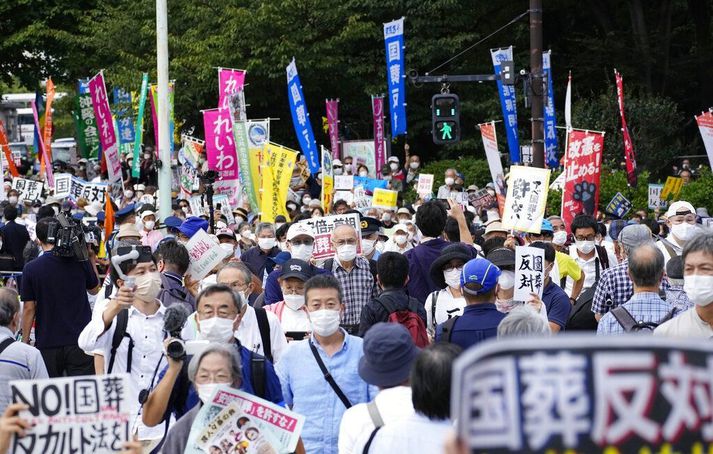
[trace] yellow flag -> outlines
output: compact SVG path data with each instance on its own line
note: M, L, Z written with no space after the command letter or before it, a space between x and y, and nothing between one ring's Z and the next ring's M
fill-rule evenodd
M261 197L261 218L262 222L274 222L276 216L280 215L284 215L288 221L290 220L286 207L287 197L291 178L297 155L297 152L273 143L267 143L264 148L264 155L261 167L262 192Z

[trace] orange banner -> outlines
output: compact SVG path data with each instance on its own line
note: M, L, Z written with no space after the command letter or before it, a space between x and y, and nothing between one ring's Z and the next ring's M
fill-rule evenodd
M9 147L8 142L7 136L3 122L0 119L0 147L2 148L8 163L8 169L13 177L18 177L19 175L17 169L13 160L11 151Z

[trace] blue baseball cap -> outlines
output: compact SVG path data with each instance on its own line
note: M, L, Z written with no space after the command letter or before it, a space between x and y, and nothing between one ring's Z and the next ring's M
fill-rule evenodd
M501 273L500 269L488 260L484 258L479 257L469 261L465 264L461 273L461 277L460 282L464 292L473 295L479 295L490 291L495 288Z
M187 237L190 238L199 230L203 230L207 232L208 228L208 221L205 220L198 217L193 216L186 219L178 228L179 231Z
M116 217L121 217L129 214L134 212L135 210L135 204L132 203L117 211L115 214Z
M97 221L101 222L105 221L105 212L103 211L101 211L96 214Z
M554 229L551 222L549 220L545 219L544 218L542 224L541 228L541 232L545 232L545 231L553 233L554 231Z
M169 216L164 219L164 223L166 227L179 228L181 225L183 221L179 218L176 216Z

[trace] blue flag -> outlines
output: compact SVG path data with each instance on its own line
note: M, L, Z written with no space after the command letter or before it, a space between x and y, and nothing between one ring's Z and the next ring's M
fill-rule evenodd
M309 120L309 115L304 98L300 81L294 57L292 61L286 68L288 93L289 101L294 128L300 144L300 147L307 161L311 173L317 173L320 168L320 160L311 124Z
M544 113L545 159L547 167L551 169L555 169L559 167L558 142L556 127L555 109L551 67L551 51L543 52L543 70L547 79L547 102L545 106Z
M121 88L115 87L113 90L114 112L116 117L116 123L120 144L134 144L135 138L135 131L133 117L132 98L131 93Z
M491 49L491 55L494 67L495 76L498 76L497 83L506 132L511 164L517 164L521 162L517 128L516 94L514 85L504 85L500 79L501 65L502 61L513 61L512 46L508 48L500 49Z
M388 95L390 107L390 120L392 137L394 138L402 134L406 134L406 121L405 78L405 48L403 34L403 25L404 19L403 18L384 24L384 33L386 53L386 58Z

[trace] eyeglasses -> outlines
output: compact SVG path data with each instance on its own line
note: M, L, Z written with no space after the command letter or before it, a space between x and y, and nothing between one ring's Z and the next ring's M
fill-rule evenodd
M199 371L196 375L196 381L202 384L211 383L222 384L226 384L231 382L231 377L229 373L222 371L212 373L205 371Z
M449 264L444 266L443 271L450 271L456 269L457 269L460 271L462 271L463 267L463 265L459 265L455 266Z
M578 235L574 237L576 241L594 241L595 239L595 235L591 235L585 236Z
M334 243L337 247L347 245L355 245L357 244L357 240L352 238L348 239L346 239L338 240L334 241Z

